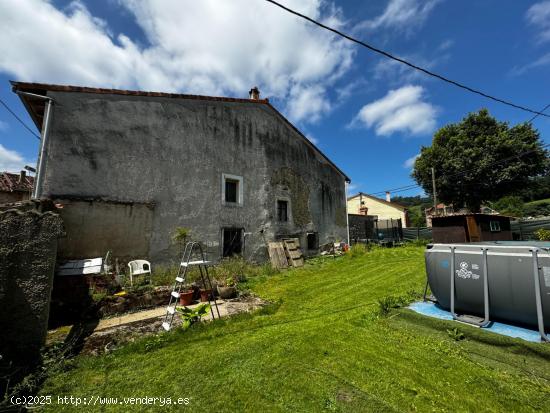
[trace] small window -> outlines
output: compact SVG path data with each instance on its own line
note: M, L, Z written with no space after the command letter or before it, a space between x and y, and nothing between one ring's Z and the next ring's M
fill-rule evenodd
M222 174L222 201L224 204L235 205L242 205L243 201L243 178L239 176L232 175L226 174Z
M282 200L278 200L277 203L277 213L278 221L281 222L287 222L288 220L288 201Z
M307 249L310 250L317 250L319 247L318 238L318 234L316 233L308 233L307 236Z
M490 221L490 231L493 232L500 232L501 230L500 226L500 222L498 221Z
M237 203L238 197L237 199L238 187L238 181L231 180L227 179L225 183L225 200L226 202Z

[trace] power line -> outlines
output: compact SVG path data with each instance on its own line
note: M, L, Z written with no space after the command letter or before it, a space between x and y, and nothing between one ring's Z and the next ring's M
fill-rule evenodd
M307 16L293 10L273 0L265 0L268 2L286 11L310 22L324 29L332 32L350 41L360 45L386 57L408 66L416 70L433 77L468 91L472 93L477 94L491 100L540 116L550 117L550 115L519 105L503 99L498 98L471 87L448 78L393 55L383 50L366 43L353 37L321 23Z
M10 109L8 105L1 99L0 98L0 103L4 106L9 113L17 119L20 124L24 127L34 136L38 139L42 139L28 126L26 124L14 111Z
M540 114L535 114L528 122L528 123L532 123L539 115ZM541 113L546 111L550 106L550 103L548 104L540 111Z

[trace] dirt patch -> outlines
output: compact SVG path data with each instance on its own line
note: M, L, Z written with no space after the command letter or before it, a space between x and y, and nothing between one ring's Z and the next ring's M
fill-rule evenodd
M106 326L106 323L100 322L92 334L85 339L81 354L96 355L109 352L123 345L134 341L147 335L151 335L164 331L161 326L165 312L165 307L163 306L156 309L133 313L126 316L120 317L120 322L112 326ZM221 317L226 317L245 312L251 312L267 304L267 302L257 297L247 296L229 300L218 300L218 305ZM173 328L177 328L182 323L177 315L174 319ZM146 319L138 320L141 312ZM210 316L204 319L204 321L210 320Z

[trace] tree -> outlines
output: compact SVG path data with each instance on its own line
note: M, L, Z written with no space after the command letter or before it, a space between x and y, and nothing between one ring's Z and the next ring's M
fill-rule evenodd
M497 211L501 214L510 216L515 217L523 217L524 213L524 202L520 196L505 196L497 201L490 204L491 208Z
M435 132L431 147L422 147L420 155L416 160L412 176L427 194L432 195L432 181L431 168L435 167L437 199L445 203L452 204L456 207L466 207L473 212L478 212L483 202L495 201L503 197L521 191L533 177L540 175L548 170L548 155L542 144L538 131L527 122L511 127L505 122L500 122L491 116L487 110L483 109L476 113L471 113L458 123L448 125Z

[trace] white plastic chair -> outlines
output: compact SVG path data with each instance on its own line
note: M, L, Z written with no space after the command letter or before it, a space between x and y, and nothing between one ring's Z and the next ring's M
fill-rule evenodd
M148 281L150 281L151 271L151 265L149 261L143 260L133 260L128 263L129 271L130 283L133 288L133 276L140 275L149 274L149 278Z

